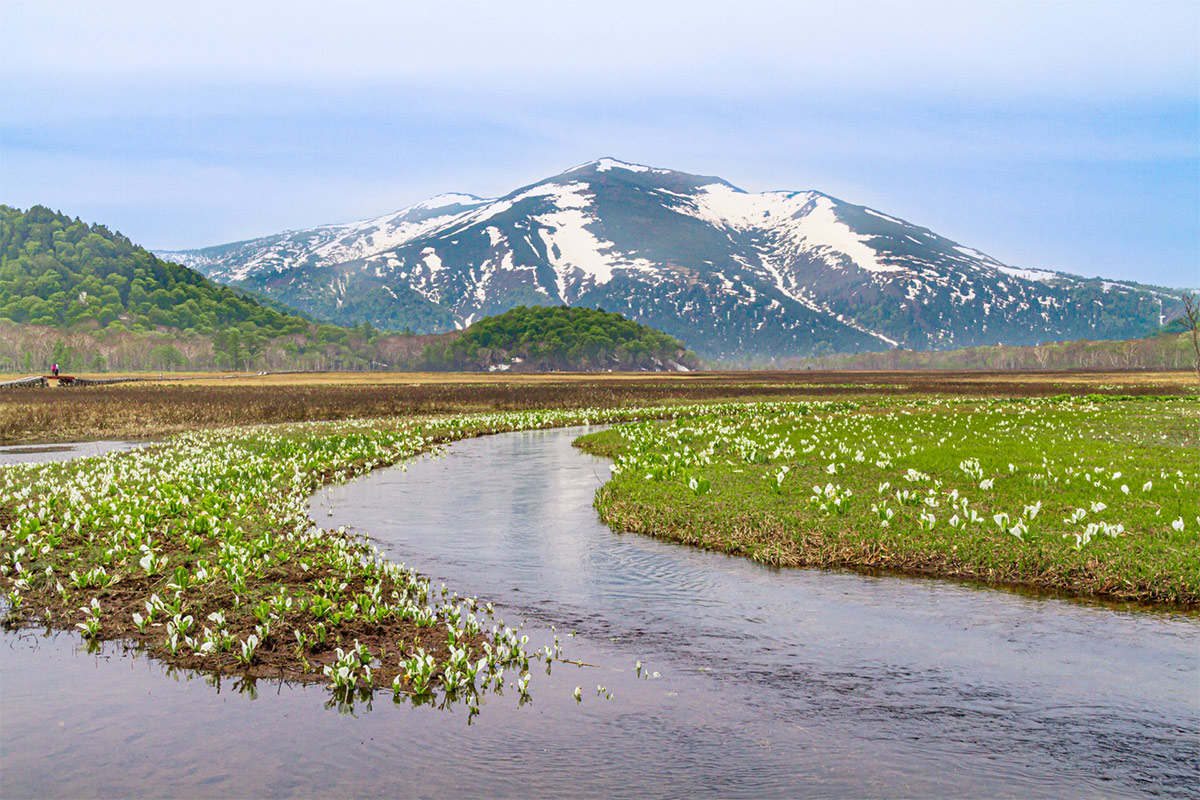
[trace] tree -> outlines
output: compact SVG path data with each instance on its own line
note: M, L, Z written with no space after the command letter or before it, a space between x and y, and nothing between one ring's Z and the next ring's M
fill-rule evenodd
M155 347L151 354L152 364L162 370L169 370L173 368L180 367L185 364L185 359L178 349L169 343Z
M73 351L64 340L58 339L54 344L51 353L51 362L59 365L60 369L65 370L69 368L72 364L73 358Z
M1196 372L1198 381L1200 381L1200 330L1200 304L1195 293L1188 293L1183 298L1185 311L1184 316L1185 328L1190 331L1195 359L1193 365Z

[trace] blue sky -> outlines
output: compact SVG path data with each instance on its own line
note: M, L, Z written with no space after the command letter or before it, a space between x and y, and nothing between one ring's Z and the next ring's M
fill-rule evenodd
M153 248L195 247L383 213L449 190L493 197L601 155L722 177L749 191L813 188L908 219L1013 264L1173 285L1200 286L1200 2L631 3L245 3L31 2L1 1L0 6L0 201L25 208L37 202L112 227Z

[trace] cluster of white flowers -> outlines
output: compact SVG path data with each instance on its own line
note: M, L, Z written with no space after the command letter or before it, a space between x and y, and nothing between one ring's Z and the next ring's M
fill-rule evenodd
M527 674L526 639L501 623L486 628L492 609L477 617L475 602L435 588L413 571L385 559L376 548L340 529L323 529L307 517L308 496L322 483L340 481L439 447L436 443L475 433L696 414L696 409L629 408L463 415L451 417L247 427L185 434L151 448L60 463L16 465L0 468L0 577L11 614L29 613L23 601L31 590L55 593L73 616L58 623L73 624L91 639L105 633L104 591L115 583L146 588L145 603L124 622L143 635L146 646L159 653L252 666L265 650L286 642L308 666L308 654L328 651L340 627L405 620L424 628L442 628L450 656L441 663L419 648L411 647L394 690L402 694L425 693L436 682L448 691L473 692L477 682L499 685L506 668ZM314 667L337 689L370 688L381 655L358 644L338 651L333 663ZM291 564L312 580L280 584L277 576ZM232 619L246 620L252 612L253 633L235 635ZM481 659L467 653L481 637L486 644ZM690 463L704 464L704 453L688 453ZM223 607L213 608L210 597L230 598Z
M623 445L614 476L638 476L644 481L677 482L686 471L686 482L696 494L712 494L711 502L721 502L717 472L755 472L777 492L785 491L793 475L820 475L825 484L814 485L807 502L825 513L845 514L852 505L853 487L878 486L870 511L882 529L903 523L928 532L943 524L960 533L991 520L995 532L1027 543L1045 536L1063 537L1081 549L1099 535L1116 538L1138 531L1186 531L1189 518L1200 528L1196 491L1200 472L1163 469L1135 451L1111 446L1103 418L1115 408L1086 399L1057 398L1025 400L890 400L885 404L834 402L758 403L713 407L707 415L683 415L672 424L633 424L620 426ZM1197 419L1197 404L1192 397L1171 401L1170 409L1182 418ZM1162 444L1147 436L1138 440L1160 448Z

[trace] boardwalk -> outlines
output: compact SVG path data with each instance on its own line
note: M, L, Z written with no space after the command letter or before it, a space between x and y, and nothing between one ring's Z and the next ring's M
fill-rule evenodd
M94 379L61 374L57 376L51 375L36 375L3 382L0 382L0 389L15 388L39 388L105 385L110 384L145 381L152 379L141 377L122 377Z

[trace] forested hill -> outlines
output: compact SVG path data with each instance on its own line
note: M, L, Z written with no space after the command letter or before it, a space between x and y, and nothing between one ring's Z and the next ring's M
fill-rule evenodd
M38 205L26 211L0 205L0 317L14 322L66 327L89 324L101 328L116 324L131 330L147 330L159 326L208 334L247 322L267 337L306 332L311 322L297 316L266 307L245 295L210 281L194 270L161 260L125 237L97 224L90 225Z
M619 314L578 307L518 306L503 314L482 319L451 340L430 344L425 351L426 366L431 369L544 371L551 370L674 370L699 368L698 360L678 339L655 329L632 321Z
M86 223L38 205L26 211L0 204L0 371L37 371L54 362L69 370L364 369L395 365L420 355L425 343L386 336L366 324L350 328L313 321L272 300L261 302L248 292L212 282L194 270L163 260L103 225Z

